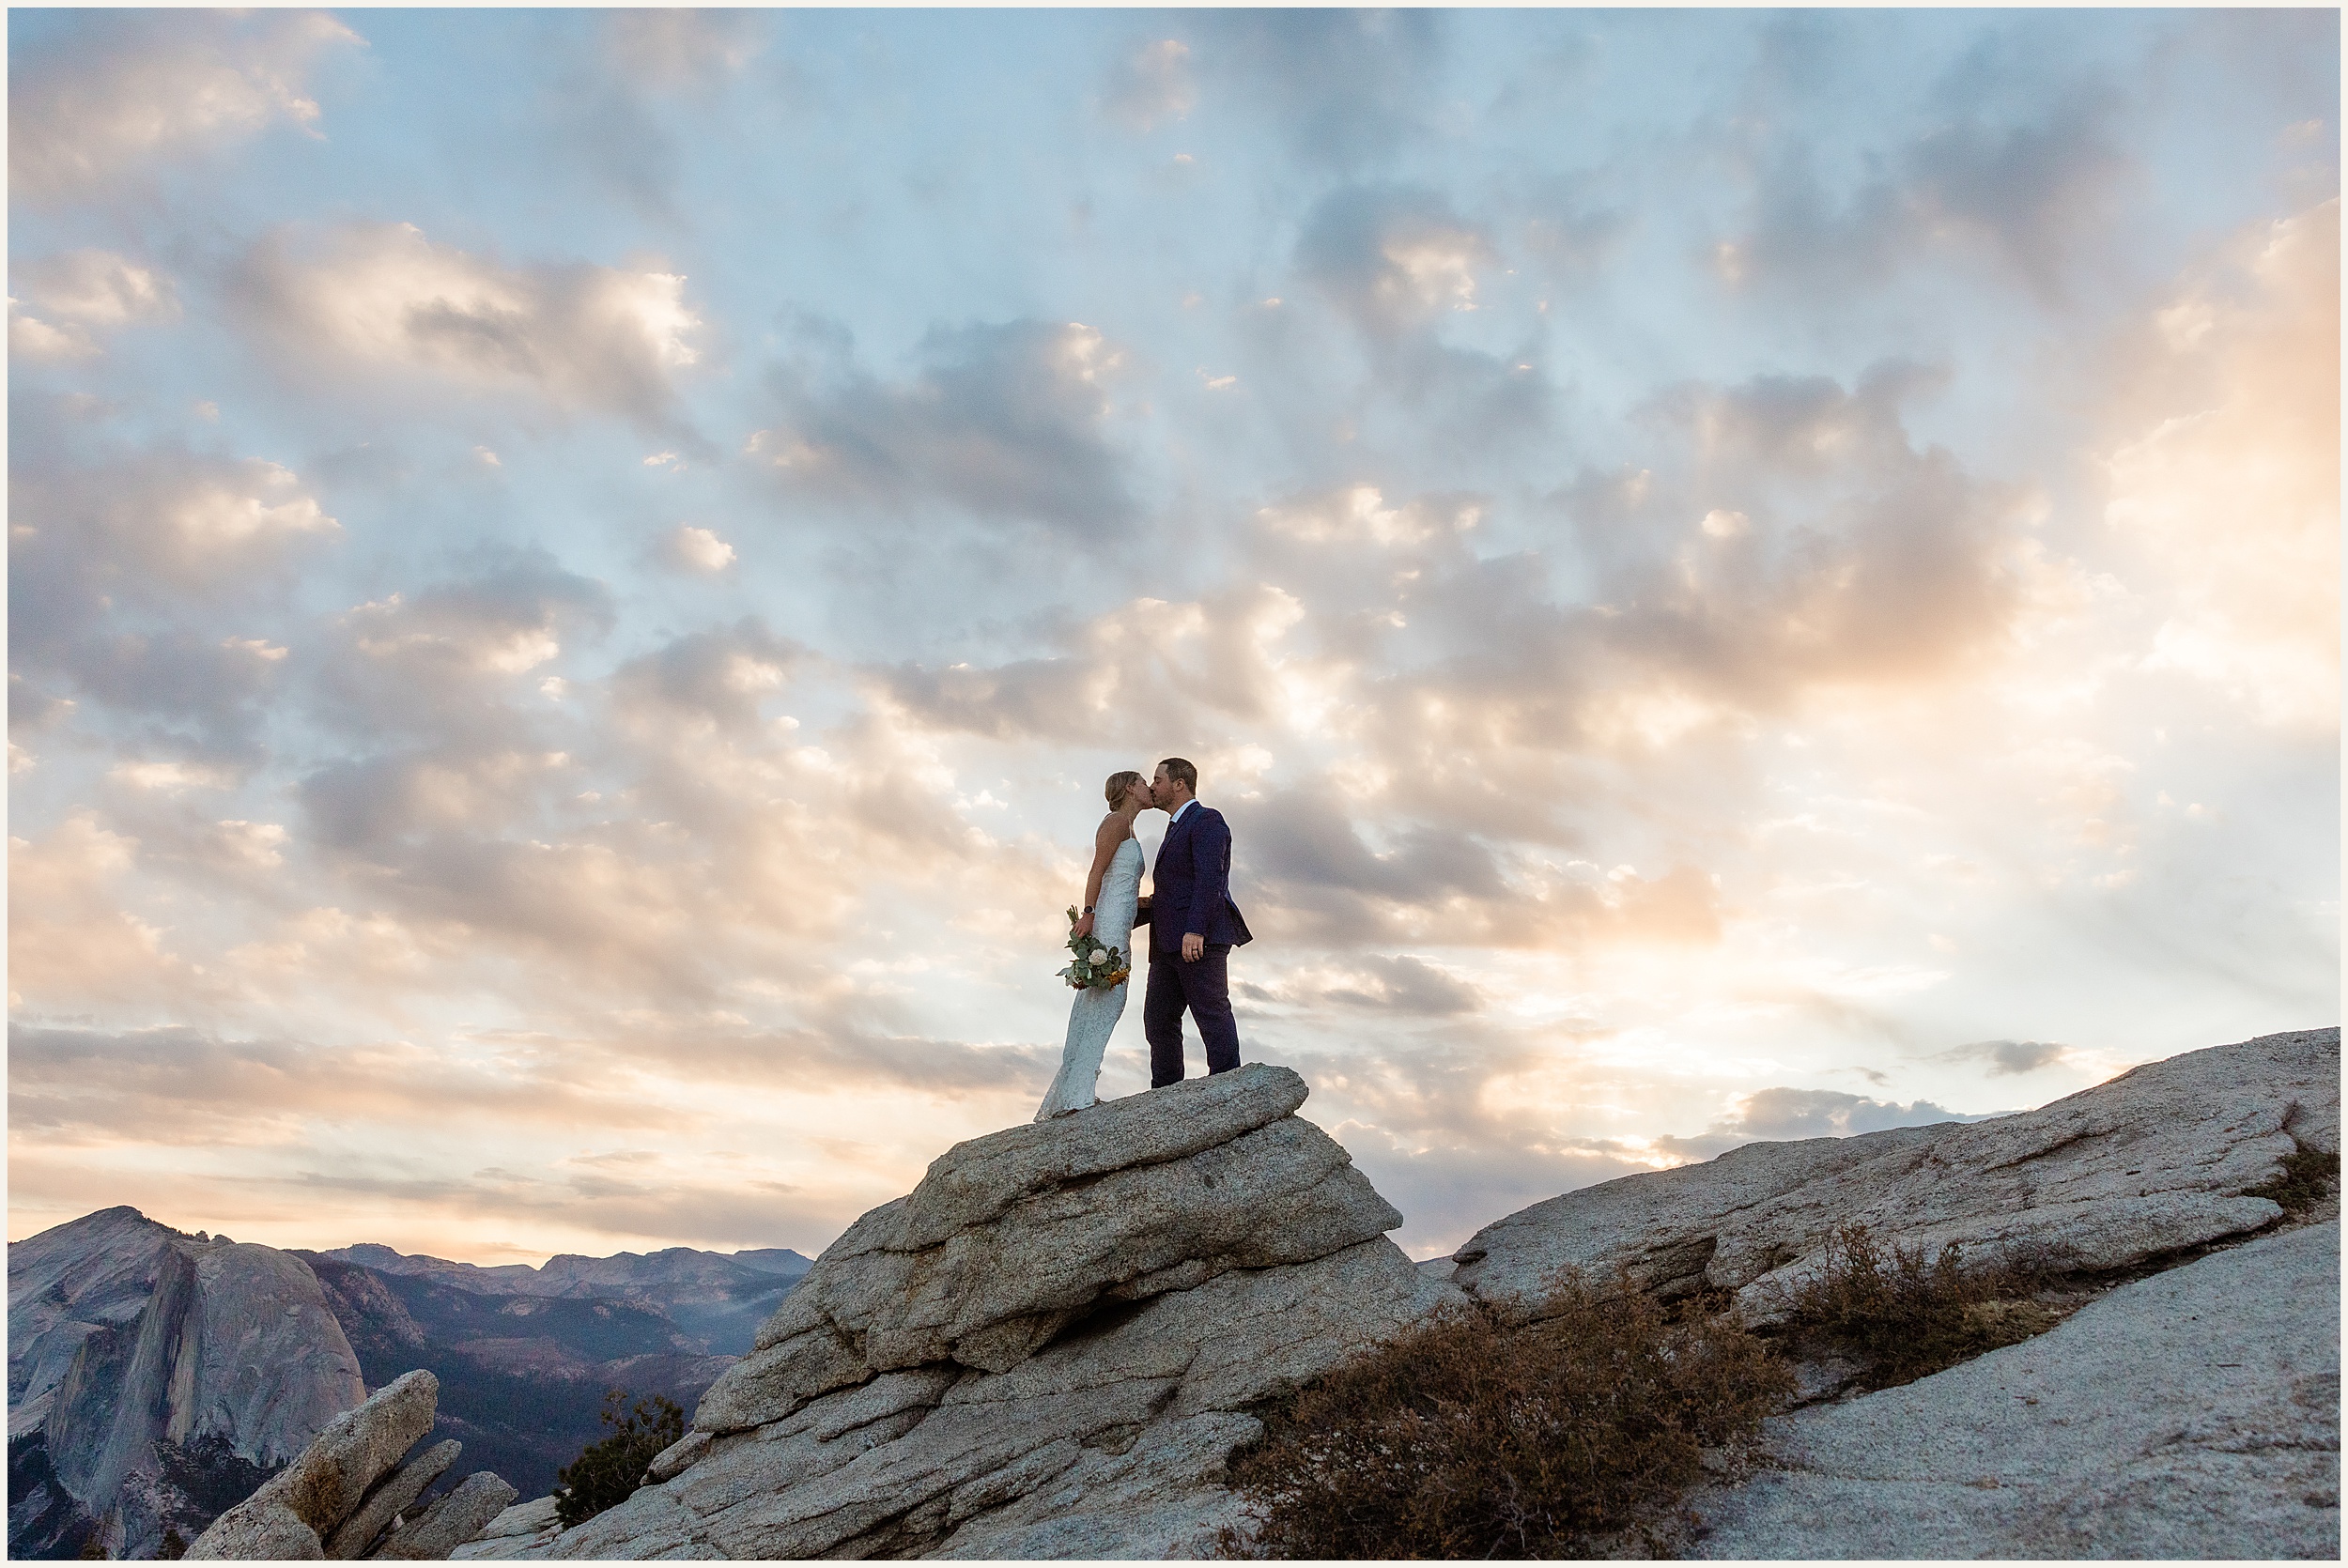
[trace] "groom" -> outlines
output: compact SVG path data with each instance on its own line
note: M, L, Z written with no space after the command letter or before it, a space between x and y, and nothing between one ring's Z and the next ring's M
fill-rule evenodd
M1231 947L1253 939L1228 890L1232 839L1222 815L1196 801L1197 770L1186 759L1169 758L1158 764L1151 787L1153 803L1172 816L1153 869L1153 888L1138 917L1151 925L1151 955L1144 1009L1145 1034L1150 1045L1152 1088L1176 1083L1186 1075L1182 1017L1186 1008L1198 1024L1210 1074L1236 1069L1240 1065L1237 1033L1228 992L1228 960Z

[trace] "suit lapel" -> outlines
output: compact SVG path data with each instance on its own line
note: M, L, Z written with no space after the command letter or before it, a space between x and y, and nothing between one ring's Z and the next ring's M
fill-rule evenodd
M1152 879L1156 879L1158 867L1163 864L1167 853L1174 844L1178 837L1190 831L1182 824L1191 820L1195 812L1195 807L1192 811L1185 811L1182 818L1171 823L1161 843L1157 856L1152 866Z

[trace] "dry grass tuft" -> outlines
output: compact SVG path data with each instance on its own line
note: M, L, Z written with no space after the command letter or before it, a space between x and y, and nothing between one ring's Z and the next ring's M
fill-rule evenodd
M1249 1499L1258 1528L1252 1538L1226 1530L1221 1555L1283 1559L1575 1557L1651 1530L1702 1471L1701 1451L1744 1440L1792 1389L1791 1374L1731 1315L1690 1311L1677 1317L1621 1279L1598 1286L1570 1276L1555 1283L1551 1318L1508 1330L1477 1308L1452 1312L1328 1375L1269 1415L1265 1439L1233 1465L1233 1483Z
M2062 1314L2031 1299L2050 1266L2012 1259L1992 1265L1970 1265L1954 1242L1929 1260L1922 1251L1877 1243L1862 1223L1838 1226L1827 1238L1820 1272L1795 1293L1787 1335L1802 1349L1824 1349L1850 1358L1867 1368L1861 1385L1877 1389L1906 1383L1996 1348L2032 1337L2055 1326Z
M2301 1216L2338 1191L2341 1164L2339 1152L2320 1150L2295 1140L2295 1151L2282 1160L2282 1174L2266 1185L2252 1191L2249 1195L2264 1197L2278 1203L2291 1218Z

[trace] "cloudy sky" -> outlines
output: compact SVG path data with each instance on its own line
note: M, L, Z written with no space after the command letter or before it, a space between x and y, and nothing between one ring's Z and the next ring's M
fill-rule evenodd
M376 1241L488 1263L677 1244L819 1249L954 1141L1027 1119L1056 1067L1068 997L1052 977L1107 772L1186 754L1236 833L1235 892L1259 937L1232 964L1245 1056L1293 1065L1424 1257L1538 1197L1733 1145L2034 1106L2174 1052L2338 1021L2339 23L2336 12L10 12L9 1236L109 1205L282 1246ZM1136 1004L1113 1042L1104 1096L1147 1084Z

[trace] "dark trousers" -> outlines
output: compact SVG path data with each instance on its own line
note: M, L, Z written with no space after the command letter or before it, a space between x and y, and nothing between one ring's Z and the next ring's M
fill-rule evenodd
M1236 1026L1228 992L1228 945L1208 945L1199 960L1185 962L1178 952L1151 950L1144 1007L1145 1035L1150 1046L1152 1088L1182 1081L1186 1071L1182 1026L1183 1011L1190 1011L1203 1038L1209 1074L1233 1070L1241 1065Z

